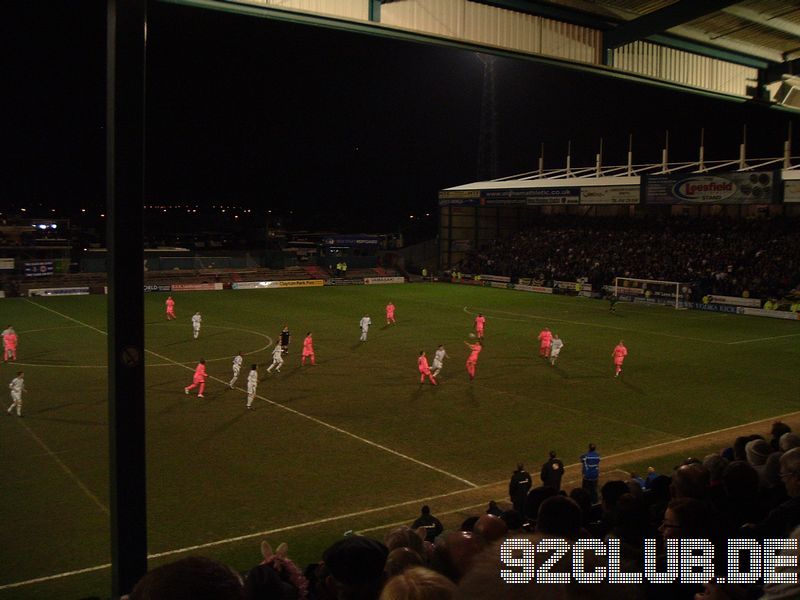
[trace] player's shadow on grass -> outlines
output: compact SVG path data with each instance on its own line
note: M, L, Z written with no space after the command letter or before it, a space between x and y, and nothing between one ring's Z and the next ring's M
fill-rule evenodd
M59 410L60 409L68 407L82 405L86 403L80 402L66 402L51 406L45 407L39 410L37 410L35 414L39 414L39 415ZM103 398L103 402L107 402L105 398ZM97 404L96 403L91 404Z
M639 395L646 395L644 391L642 389L635 385L627 381L623 378L621 378L621 383L630 389L634 392Z
M188 396L184 395L180 400L170 404L158 412L158 416L165 415L174 413L188 405L192 400L197 401L196 395L192 396Z
M470 404L479 407L480 403L476 397L475 387L472 385L468 385L466 392L466 396Z
M567 380L579 380L602 379L606 379L608 376L601 374L589 374L575 375L565 371L556 365L555 367L551 367L550 370L557 374L560 378Z
M24 417L30 420L45 421L68 424L81 425L87 425L99 427L103 427L107 426L107 422L103 421L98 421L75 419L70 419L38 416L39 412L31 414L23 414Z
M290 378L305 369L315 368L314 367L295 365L287 369L285 365L284 366L281 373L272 375L268 374L265 379L260 379L260 381L267 381L271 379L275 378L279 380L285 380Z
M428 391L427 388L435 387L426 382L426 383L416 385L416 389L414 391L411 395L410 399L412 402L416 402L425 396Z
M201 439L199 443L201 445L207 444L219 435L227 430L246 415L248 411L244 410L242 412L230 419L222 423L211 431L206 437Z

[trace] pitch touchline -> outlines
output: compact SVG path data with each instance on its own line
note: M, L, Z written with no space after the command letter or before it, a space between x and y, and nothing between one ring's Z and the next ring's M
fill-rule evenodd
M701 342L705 343L728 344L727 342L671 334L638 329L625 328L593 323L581 322L533 314L528 315L499 310L494 310L491 312L514 315L527 318L525 320L537 319L592 327L602 328L619 331L646 334ZM471 315L476 313L470 311L467 306L463 306L463 311L467 314ZM500 319L504 319L501 317L494 317ZM484 313L490 316L490 313Z
M347 518L356 517L400 507L443 498L474 491L498 486L507 483L507 479L469 488L463 488L455 491L380 507L293 525L239 536L184 548L148 555L148 558L164 557L192 550L197 550L206 548L287 531L326 523ZM800 411L794 412L690 436L676 440L669 441L604 456L605 460L617 458L668 445L714 435L735 429L753 426L800 415ZM29 585L110 568L110 562L100 565L8 584L0 585L0 591ZM565 465L565 469L577 468L581 463L574 463L569 465Z
M447 476L473 487L479 487L475 483L438 467L424 462L358 435L297 410L271 400L258 394L258 398L274 406L347 436L396 456ZM28 300L27 301L42 309L49 311L94 330L103 335L108 335L105 331L50 308ZM192 367L177 362L161 354L146 349L145 351L152 355L181 367L190 371L195 371ZM229 383L213 376L208 377L225 385ZM240 387L235 389L247 391Z

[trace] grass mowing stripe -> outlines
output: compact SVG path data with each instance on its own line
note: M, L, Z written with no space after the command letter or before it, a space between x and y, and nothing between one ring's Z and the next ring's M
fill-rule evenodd
M711 340L652 331L619 327L579 321L575 321L532 314L528 315L499 310L493 310L492 312L507 314L523 317L527 320L536 319L542 319L548 321L564 323L626 332L637 333L694 341L705 343L722 344L727 345L731 343L717 340ZM467 306L464 306L463 311L467 314L474 315L479 314L476 312L470 312ZM482 312L489 317L493 316L488 312ZM492 318L502 319L504 318L495 316Z
M312 416L269 399L260 395L255 396L260 399L275 407L279 408L322 426L376 448L459 481L473 488L478 488L477 484L443 469L422 461L378 443L343 429ZM76 323L81 324L103 335L108 335L105 331L37 303L25 300L38 307L68 319ZM192 367L178 362L151 350L144 350L154 356L190 371L195 371ZM208 377L225 385L229 383L213 376ZM247 391L240 387L235 389Z
M35 432L29 428L27 424L20 422L22 426L45 451L47 455L51 457L59 466L78 486L84 493L88 497L106 514L110 514L108 509L88 488L77 476L74 472L61 461L58 457Z

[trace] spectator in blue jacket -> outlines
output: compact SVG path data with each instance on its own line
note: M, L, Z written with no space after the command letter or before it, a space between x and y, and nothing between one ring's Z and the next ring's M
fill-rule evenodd
M580 459L582 467L582 475L583 477L582 486L589 494L593 504L598 502L598 496L597 491L599 476L600 456L596 450L596 445L589 443L588 452L581 455Z

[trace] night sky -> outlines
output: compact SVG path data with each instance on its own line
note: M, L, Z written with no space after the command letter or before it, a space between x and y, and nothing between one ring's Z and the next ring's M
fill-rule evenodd
M474 53L152 2L149 17L146 204L230 204L293 214L294 227L348 231L395 231L410 214L435 213L438 189L476 180L479 143L483 66ZM563 166L567 140L572 140L573 165L592 164L600 136L605 140L605 163L623 163L632 131L636 162L658 161L665 130L670 129L671 160L694 160L701 126L706 128L706 159L736 157L743 124L747 123L750 154L779 156L789 119L785 113L657 89L511 59L497 59L497 96L498 175L507 175L536 168L540 142L545 144L546 167ZM101 0L30 2L14 2L5 63L11 67L7 114L12 115L0 182L0 202L7 209L39 205L68 213L84 208L102 210L104 202L104 84L105 2Z

